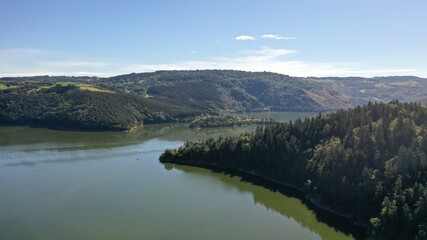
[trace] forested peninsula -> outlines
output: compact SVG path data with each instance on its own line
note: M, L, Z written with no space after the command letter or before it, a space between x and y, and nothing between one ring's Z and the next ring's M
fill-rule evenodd
M166 150L160 157L160 162L208 166L215 168L235 170L263 177L270 180L292 185L304 192L307 196L340 213L348 214L353 220L367 223L369 227L369 237L385 239L427 239L427 107L418 103L401 103L397 100L389 103L369 103L365 106L352 108L293 122L258 127L256 131L238 136L189 142L178 149Z
M211 116L213 115L201 116L197 117L190 123L189 127L192 129L212 128L221 127L241 126L256 125L264 125L276 123L276 121L272 119L264 118L255 118L243 116L226 114L228 115L220 114L222 115L217 115Z

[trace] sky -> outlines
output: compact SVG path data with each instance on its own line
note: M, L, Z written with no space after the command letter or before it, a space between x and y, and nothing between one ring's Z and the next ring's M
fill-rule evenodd
M101 0L0 0L0 77L41 75L110 76L135 72L149 72L159 70L229 69L252 71L268 71L297 76L362 76L366 77L398 75L411 75L427 77L427 0L421 0L256 0L141 0L137 1L123 0L119 1Z

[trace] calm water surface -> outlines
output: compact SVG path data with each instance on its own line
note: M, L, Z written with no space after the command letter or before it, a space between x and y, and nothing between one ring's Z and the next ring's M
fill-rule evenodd
M20 127L0 127L0 240L11 240L18 239L22 240L133 239L354 239L317 220L315 214L297 199L240 181L239 177L232 177L198 168L159 163L158 156L167 148L177 147L187 140L236 134L254 130L254 127L211 130L194 132L181 124L145 126L131 133L72 132Z

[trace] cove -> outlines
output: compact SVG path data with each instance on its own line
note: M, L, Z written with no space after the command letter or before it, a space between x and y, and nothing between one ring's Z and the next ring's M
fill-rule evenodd
M216 129L195 132L183 124L146 125L130 133L108 132L74 132L22 127L0 127L0 205L0 239L192 239L354 239L353 234L334 226L298 197L248 181L239 177L199 168L159 163L158 158L165 149L179 147L184 141L229 135L252 131L255 127Z

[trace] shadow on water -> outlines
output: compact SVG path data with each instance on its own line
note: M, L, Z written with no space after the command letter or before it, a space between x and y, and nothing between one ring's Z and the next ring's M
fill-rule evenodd
M3 149L8 153L0 157L0 167L29 166L34 166L38 164L59 163L93 160L101 160L107 157L125 157L139 153L143 153L140 148L136 149L126 149L120 150L119 148L144 144L150 141L156 140L181 143L188 140L203 139L222 136L237 135L246 132L253 131L255 127L233 127L213 129L205 129L198 131L194 131L189 128L187 124L180 123L176 124L169 124L149 125L140 127L131 132L91 132L65 131L48 129L24 127L0 127L0 153ZM149 149L154 152L163 152L167 146L163 144L159 144L160 148L153 146ZM33 158L32 152L50 152L42 158ZM116 149L113 151L88 151L91 150L99 150L101 149ZM17 161L17 152L21 158Z
M149 140L156 139L170 141L186 141L200 139L206 139L210 137L214 137L234 135L255 130L255 126L245 127L233 127L213 129L203 129L198 131L194 131L189 128L187 123L178 123L176 124L163 124L142 126L130 132L93 132L65 131L48 129L24 127L0 127L0 147L22 146L27 145L26 149L19 149L27 151L50 150L61 151L84 150L121 147L129 145L141 144Z
M317 206L305 198L305 194L298 190L288 186L272 182L261 177L230 170L208 169L190 166L167 163L163 165L166 170L175 169L187 173L212 176L219 180L223 183L234 188L243 193L251 193L255 204L261 204L267 208L282 215L293 219L300 224L323 237L328 234L325 229L321 227L315 219L347 235L351 235L356 239L364 239L367 237L365 228L354 225L350 219L334 214ZM278 201L271 200L279 198L273 194L279 194L288 198L294 198L295 201L285 201L282 199ZM316 218L308 217L302 212L307 212L308 208ZM259 186L263 188L255 188L252 186ZM271 190L266 191L265 189Z
M44 150L66 151L75 150L87 150L101 148L109 148L120 147L128 145L139 144L154 138L158 138L168 140L175 140L180 134L185 136L186 127L181 124L165 124L161 125L150 125L140 127L130 132L91 132L65 131L48 129L24 127L0 127L0 147L7 147L19 145L32 145L33 149L29 148L28 150L40 150L39 144L44 144Z
M162 140L173 141L189 141L199 139L215 138L221 136L238 135L242 133L254 131L257 126L226 127L222 128L202 129L194 131L189 128L187 123L177 123L173 124L161 124L145 125L137 128L129 132L109 132L71 131L67 131L41 128L21 127L0 127L0 148L4 147L23 146L28 145L22 150L31 151L38 151L42 147L36 145L43 145L43 150L67 151L74 150L86 150L102 148L109 148L120 147L129 145L140 144L148 140L155 138ZM256 113L247 113L247 115L263 118L272 118L282 121L288 121L300 118L313 116L317 113L304 112L300 113L296 112L284 112L280 113L270 112L260 112Z

